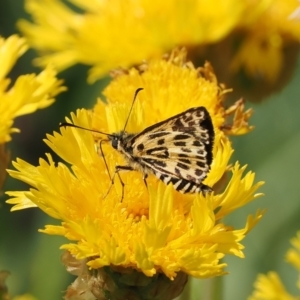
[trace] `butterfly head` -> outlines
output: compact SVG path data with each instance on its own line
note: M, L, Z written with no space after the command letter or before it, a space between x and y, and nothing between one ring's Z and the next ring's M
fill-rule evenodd
M117 150L120 150L124 148L124 147L134 135L134 134L127 133L126 131L121 131L117 133L114 133L108 136L109 139L113 148Z
M119 146L120 140L120 135L116 134L111 134L113 135L109 136L109 141L110 141L113 148L117 150Z

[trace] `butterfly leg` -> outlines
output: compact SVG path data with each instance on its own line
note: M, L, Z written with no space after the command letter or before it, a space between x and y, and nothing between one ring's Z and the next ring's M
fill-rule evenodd
M109 188L104 198L108 195L111 190L111 189L114 184L114 180L116 175L117 175L120 181L122 188L122 190L121 203L124 197L124 189L125 185L119 173L119 172L123 170L126 171L132 171L133 169L132 167L128 166L124 166L116 165L114 173L111 178L111 183Z
M111 180L110 186L109 187L106 193L103 198L104 200L106 198L111 190L111 189L114 184L114 180L115 176L117 173L118 172L114 172L113 176L110 176L109 174L109 176Z
M146 187L148 189L147 181L148 175L149 174L145 174L143 177L143 180Z
M117 165L115 169L115 173L118 175L120 182L122 186L122 190L121 203L124 197L124 189L125 185L119 173L121 170L128 171L133 171L133 168L129 166L123 166Z

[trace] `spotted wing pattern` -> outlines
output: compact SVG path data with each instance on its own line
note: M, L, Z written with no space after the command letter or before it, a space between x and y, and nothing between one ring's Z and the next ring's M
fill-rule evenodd
M211 189L202 183L209 171L212 160L212 153L214 137L214 132L212 122L210 116L205 107L195 107L149 127L126 142L124 149L129 152L134 160L139 162L142 166L147 168L153 172L156 176L167 184L172 182L175 189L183 193L190 193L210 190Z

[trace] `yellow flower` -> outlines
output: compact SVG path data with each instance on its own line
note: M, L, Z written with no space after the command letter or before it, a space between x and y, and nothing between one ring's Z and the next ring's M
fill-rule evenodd
M231 65L232 70L236 72L242 68L249 77L261 77L272 83L278 78L279 74L283 67L284 59L284 48L288 46L294 42L299 43L300 39L300 30L299 21L289 18L290 14L296 9L299 4L297 0L287 0L289 1L280 0L268 1L261 1L261 5L254 4L246 14L242 24L240 24L240 30L244 30L248 32L242 39L240 47Z
M291 295L286 291L284 286L276 272L270 272L266 275L260 274L258 277L256 282L254 286L255 286L256 290L251 297L248 298L248 300L276 300L274 299L283 300L297 300L298 298Z
M291 295L286 291L284 286L276 272L269 272L267 275L259 274L254 285L255 289L249 300L272 300L276 299L285 300L295 300L299 299L299 296L297 297ZM287 252L286 256L286 260L297 269L298 272L300 272L300 230L296 237L291 240L291 244L292 244L294 248L290 248ZM298 279L297 285L300 290L300 280Z
M300 273L300 230L297 234L297 236L291 240L291 244L292 244L294 248L289 249L286 255L286 260L296 268L299 273ZM300 276L299 276L297 285L300 290Z
M299 6L289 15L289 19L293 20L294 19L298 21L299 21L300 17L300 6Z
M238 22L245 7L244 2L240 1L228 0L223 3L216 1L207 2L195 0L181 2L171 0L163 1L157 1L141 0L137 1L129 0L95 1L73 1L73 3L81 9L84 13L76 13L59 0L52 1L46 0L41 1L33 0L26 0L26 9L33 15L34 23L23 20L19 21L19 27L28 38L32 46L40 51L42 57L35 61L40 65L44 65L51 61L57 68L62 69L77 62L93 66L90 72L89 80L94 81L111 69L119 66L128 67L150 57L157 56L173 48L177 45L187 45L214 42L224 37Z
M0 144L7 142L11 140L11 133L20 131L16 128L13 128L13 122L16 117L34 112L35 111L46 107L52 104L54 100L53 97L65 89L62 85L61 87L62 81L56 78L56 73L53 68L49 66L38 75L32 74L23 75L19 76L13 85L11 85L11 80L6 77L19 57L27 50L27 44L24 38L20 38L16 34L6 39L0 38L0 67L0 97L1 101L0 112L1 117L0 122Z
M93 82L113 68L133 66L144 59L156 57L178 46L191 47L202 61L208 59L215 65L219 64L220 74L228 74L224 67L234 73L242 71L256 80L258 77L271 82L278 78L284 67L285 52L291 45L299 43L300 31L298 20L289 17L299 6L297 0L233 1L235 0L213 1L189 0L184 2L171 0L163 1L137 0L87 1L79 0L71 2L82 12L76 12L59 0L26 0L26 9L32 16L33 22L23 20L19 21L19 27L30 41L31 46L39 51L40 57L34 61L39 65L45 65L51 62L59 69L64 69L75 63L83 63L91 66L89 81ZM228 83L228 75L223 78ZM212 52L210 47L214 47Z
M48 135L45 141L49 147L71 166L60 163L56 165L49 153L46 160L40 159L39 166L34 166L20 159L13 163L16 170L9 170L10 175L29 184L32 188L28 191L7 192L12 198L7 202L14 205L13 210L37 206L52 217L61 220L61 226L48 225L41 231L45 233L64 236L71 241L61 247L86 264L99 275L92 276L94 280L98 276L126 272L135 277L137 272L144 276L143 280L149 280L163 274L172 282L179 276L182 282L186 281L186 275L202 278L208 278L225 274L226 264L220 261L224 256L229 254L244 258L242 241L247 233L253 228L263 215L262 211L248 217L243 228L237 229L223 222L224 217L237 209L262 195L255 192L263 183L254 183L254 175L251 171L244 175L246 166L241 167L237 161L232 167L228 165L233 150L230 141L221 129L226 121L226 111L222 106L225 90L219 85L209 65L197 70L191 63L185 61L185 52L175 52L167 59L155 59L144 65L125 71L119 71L115 78L105 90L107 105L99 100L93 111L79 110L68 121L80 126L108 133L118 132L123 129L129 113L134 92L139 86L145 89L139 93L129 118L126 131L136 133L151 125L195 106L205 106L211 115L216 137L214 143L212 168L204 182L212 188L229 169L231 177L225 189L205 194L182 194L176 191L171 184L167 186L151 174L147 180L147 188L140 172L119 172L124 184L124 196L122 197L123 186L117 176L112 187L109 173L113 175L116 165L125 165L123 158L109 143L101 142L105 136L76 128L61 128L61 132ZM74 295L74 286L68 291ZM88 283L78 289L86 289ZM94 143L100 139L101 144ZM249 127L243 124L244 129Z

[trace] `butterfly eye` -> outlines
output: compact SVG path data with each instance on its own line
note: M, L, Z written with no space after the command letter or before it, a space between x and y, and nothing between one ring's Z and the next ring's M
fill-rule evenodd
M113 136L112 141L111 139L111 144L114 149L117 149L118 147L119 138L117 136Z

